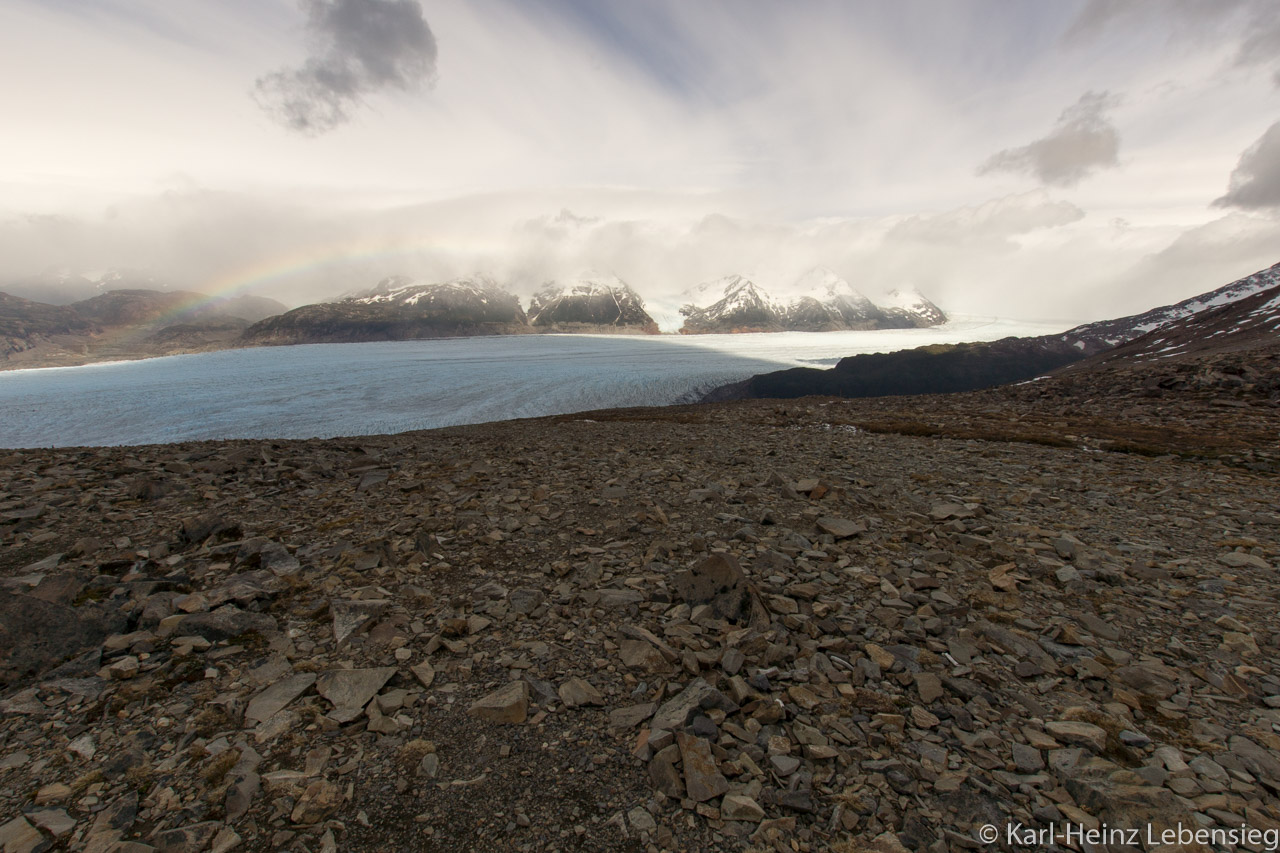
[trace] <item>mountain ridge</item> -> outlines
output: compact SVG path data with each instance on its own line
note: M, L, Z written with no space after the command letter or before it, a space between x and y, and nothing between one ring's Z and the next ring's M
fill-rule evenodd
M131 359L228 348L235 345L243 331L255 320L286 307L281 303L259 296L211 297L195 292L129 288L106 291L66 305L50 305L0 291L0 355L6 368L59 366L106 360Z
M786 297L768 291L749 278L736 274L701 283L685 292L693 301L686 302L679 311L686 319L680 330L681 334L713 334L754 332L809 331L815 332L927 327L947 323L947 315L914 288L890 292L882 305L878 305L848 282L827 268L817 267L804 274L786 289Z

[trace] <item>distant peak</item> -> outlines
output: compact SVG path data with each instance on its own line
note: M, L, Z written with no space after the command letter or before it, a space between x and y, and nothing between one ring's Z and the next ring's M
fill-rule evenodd
M459 277L451 279L445 283L456 286L465 286L476 287L486 290L501 289L501 287L493 277L486 274L478 273Z
M620 277L613 273L593 269L584 272L575 277L575 281L579 282L603 285L613 287L627 287L625 283Z
M629 285L615 274L592 269L571 277L555 279L544 282L539 291L544 294L571 293L584 294L619 291L629 293L633 292Z
M757 290L758 286L753 280L741 275L735 274L726 277L720 280L723 284L723 289L725 294L747 290Z
M906 307L928 302L927 298L914 286L909 285L889 290L886 294L886 302L889 306Z
M847 280L828 267L814 267L795 281L793 288L799 297L827 298L846 297L865 301L865 296Z

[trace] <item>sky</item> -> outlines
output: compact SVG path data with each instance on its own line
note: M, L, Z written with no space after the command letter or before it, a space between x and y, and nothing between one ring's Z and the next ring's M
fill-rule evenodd
M5 0L0 13L0 205L0 285L54 271L143 270L169 286L218 295L253 292L296 305L358 291L397 273L427 282L483 272L526 295L548 280L600 269L623 277L655 307L678 305L683 292L706 280L739 273L780 291L813 266L828 266L870 296L913 286L953 313L1084 322L1139 311L1209 290L1280 261L1280 12L1272 0L1066 0L1052 3L942 0L733 0Z

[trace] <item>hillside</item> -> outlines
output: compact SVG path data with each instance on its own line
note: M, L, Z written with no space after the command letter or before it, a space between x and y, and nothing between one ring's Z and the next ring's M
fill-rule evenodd
M94 328L94 324L70 308L36 302L0 291L0 358L7 360L16 355L43 346L55 345L54 341L90 334Z
M103 361L133 359L232 347L252 321L286 308L274 300L248 295L214 298L193 292L130 288L105 292L67 305L55 306L0 293L0 369L77 365Z
M1121 366L971 394L618 410L391 436L7 452L0 522L0 839L10 849L282 850L832 850L838 853L984 849L983 826L1205 827L1223 832L1280 823L1280 624L1278 620L1280 353L1256 349Z
M1066 333L1080 339L1090 339L1109 345L1124 343L1154 330L1182 320L1189 320L1197 316L1242 300L1264 291L1274 291L1280 284L1280 262L1273 266L1213 290L1170 305L1158 307L1136 315L1084 324Z
M1024 380L1072 363L1084 357L1085 352L1053 338L1007 338L1000 341L927 346L890 353L861 354L842 359L831 369L794 368L763 374L713 390L703 398L707 403L738 399L787 398L810 396L873 397L892 395L935 394L981 389Z

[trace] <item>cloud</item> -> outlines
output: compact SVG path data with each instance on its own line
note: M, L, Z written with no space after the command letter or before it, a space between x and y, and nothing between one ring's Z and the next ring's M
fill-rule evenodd
M1154 25L1166 28L1179 37L1207 38L1217 35L1219 27L1239 25L1237 14L1243 10L1261 12L1272 0L1090 0L1080 11L1065 36L1068 41L1094 38L1110 29L1122 27L1149 28Z
M1260 139L1242 153L1238 164L1230 176L1228 193L1212 202L1216 207L1235 207L1248 209L1280 207L1280 120L1270 126Z
M1079 45L1099 38L1111 31L1144 32L1166 32L1171 40L1181 43L1237 44L1235 64L1240 67L1270 67L1273 84L1280 88L1280 21L1276 20L1274 0L1090 0L1080 11L1063 36L1064 43Z
M1106 92L1086 92L1077 103L1063 111L1054 128L1047 136L1020 147L1002 150L993 155L978 168L979 175L1002 171L1031 174L1045 185L1072 186L1097 169L1118 166L1119 133L1104 114L1118 103L1119 98Z
M1259 14L1245 39L1241 43L1237 57L1237 64L1243 66L1270 65L1273 72L1272 80L1275 86L1280 87L1280 22L1275 21L1272 17Z
M1167 245L1133 260L1127 268L1117 263L1118 273L1105 279L1092 291L1081 289L1080 298L1107 306L1112 316L1141 312L1155 306L1174 303L1190 296L1209 291L1268 267L1277 262L1276 246L1280 244L1280 219L1231 211L1218 219L1179 232Z
M1080 309L1065 298L1045 309L1046 294L1067 295L1083 276L1079 268L1062 262L1057 254L1039 270L1040 249L1024 250L1023 243L1043 240L1080 222L1086 214L1077 207L1039 189L945 211L909 217L834 218L788 223L714 213L681 221L611 217L536 217L520 224L506 252L506 278L519 291L518 279L526 280L525 287L544 280L593 268L614 272L638 290L661 327L671 331L682 323L678 310L696 284L732 274L744 274L779 297L788 298L796 278L816 266L830 267L874 299L889 289L916 286L947 309L965 312L1011 312L1020 316L1066 316Z
M733 273L744 274L782 295L801 273L819 265L831 268L874 299L890 288L915 286L950 313L1081 322L1132 313L1211 289L1273 263L1280 218L1233 212L1206 226L1118 226L1040 189L914 216L833 217L789 223L712 211L730 210L706 199L618 191L488 194L408 206L367 208L360 199L298 192L249 195L181 186L163 194L131 200L96 216L0 216L0 288L56 265L82 274L113 268L144 269L171 288L216 293L234 285L296 306L367 288L388 275L403 274L428 283L479 272L489 274L526 299L545 281L594 269L616 273L636 289L665 330L678 329L688 288Z
M308 18L307 27L314 44L312 53L301 67L281 69L256 80L255 96L261 106L288 129L307 135L319 135L347 122L364 95L387 89L407 90L434 79L438 47L417 0L301 0Z
M991 200L980 205L927 216L913 216L895 225L888 235L889 239L927 243L965 243L977 241L1003 241L1012 248L1010 238L1037 230L1067 225L1085 218L1085 212L1070 202L1051 200L1044 190Z

